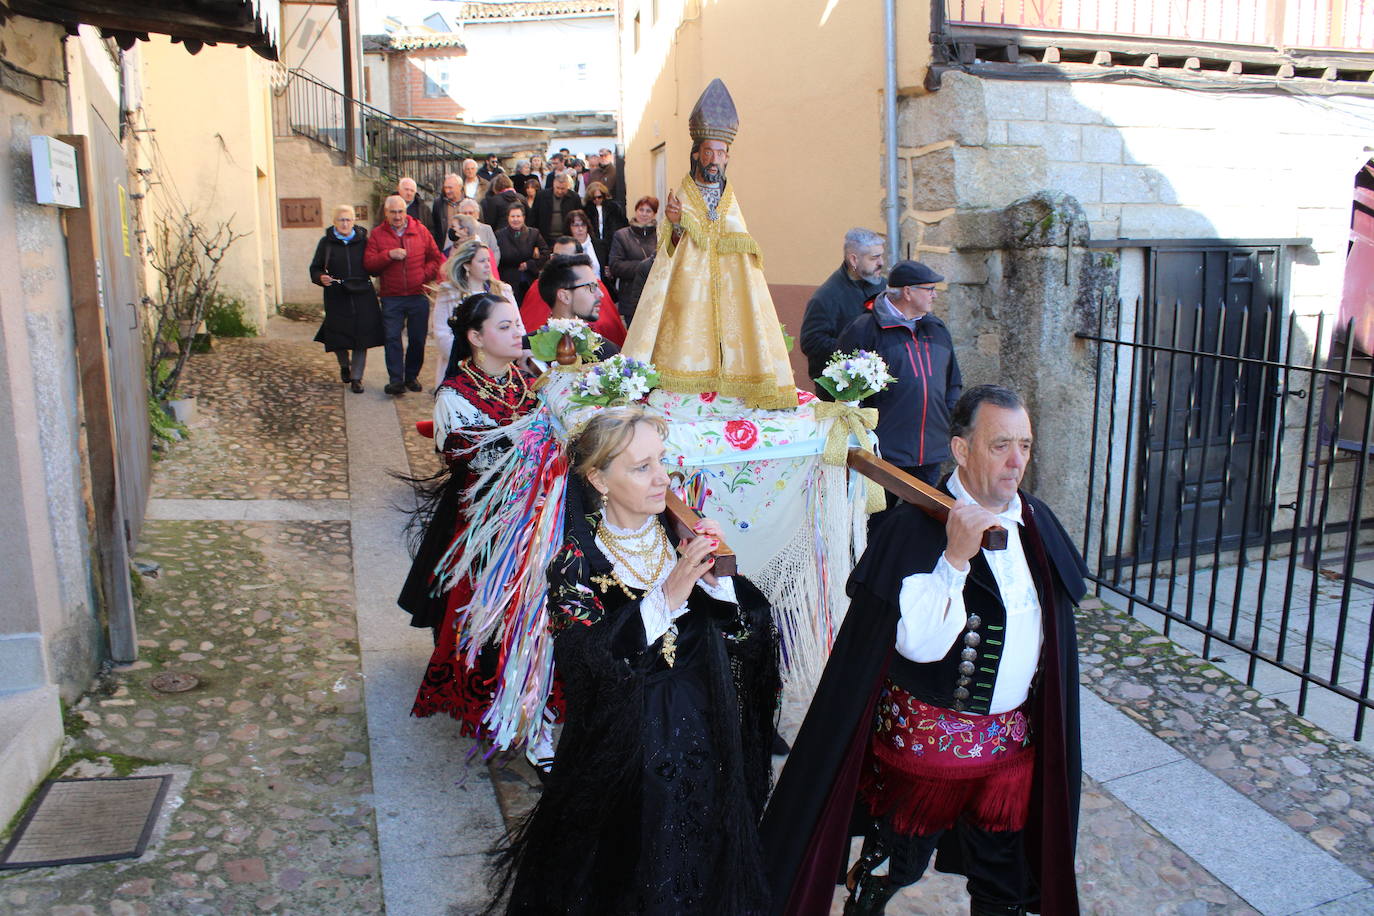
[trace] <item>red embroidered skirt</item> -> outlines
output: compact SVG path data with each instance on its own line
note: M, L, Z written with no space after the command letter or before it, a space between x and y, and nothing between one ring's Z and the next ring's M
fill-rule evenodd
M878 702L875 726L859 790L873 816L885 816L894 829L906 835L929 835L951 828L961 816L973 825L988 831L1013 831L1025 828L1035 756L1028 721L1021 708L997 715L975 715L923 704L889 679Z

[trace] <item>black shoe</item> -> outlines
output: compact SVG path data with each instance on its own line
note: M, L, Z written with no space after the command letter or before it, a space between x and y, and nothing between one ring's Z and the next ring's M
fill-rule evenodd
M420 392L423 390L421 385L416 378L412 378L405 382L405 388L412 392Z
M790 753L790 746L777 730L775 730L772 745L772 755L777 756L784 756Z
M854 890L846 900L842 911L845 916L885 916L887 903L901 890L901 886L890 882L886 876L874 876L870 874L861 877Z
M350 369L347 367L340 366L341 381L347 384L350 380Z
M362 383L358 380L351 380L350 386L353 393L358 394L365 392Z
M976 899L970 899L970 916L1025 916L1026 910L1019 905L991 903Z
M405 394L405 388L403 384L399 383L389 383L384 388L385 393L390 395L399 396Z

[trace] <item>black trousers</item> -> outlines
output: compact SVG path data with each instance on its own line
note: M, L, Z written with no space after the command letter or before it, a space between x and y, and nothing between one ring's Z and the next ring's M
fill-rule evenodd
M1002 906L1025 906L1030 898L1023 843L1023 831L996 832L983 830L960 820L953 829L960 845L967 878L967 889L972 901ZM900 886L912 885L922 877L944 833L908 836L897 833L884 818L877 823L879 841L890 856L888 880Z

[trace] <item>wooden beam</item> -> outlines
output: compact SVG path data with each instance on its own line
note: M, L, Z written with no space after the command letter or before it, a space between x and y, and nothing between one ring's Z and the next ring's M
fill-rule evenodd
M698 536L693 529L702 517L683 502L670 488L666 497L666 510L679 525L679 533L684 543ZM721 537L714 556L713 573L718 576L731 576L737 574L737 562L735 554Z
M904 501L915 505L931 517L942 523L947 522L949 511L955 504L954 500L948 495L903 471L899 468L863 449L851 448L848 453L848 466L863 476L880 484L886 490ZM983 532L982 547L989 550L1001 550L1007 547L1007 531L1001 527L994 527Z
M86 136L62 135L59 139L75 148L84 206L63 211L79 382L81 389L81 412L91 489L92 538L97 564L98 597L108 633L110 653L115 662L128 663L137 659L137 635L124 516L121 507L113 407L107 363L107 336L98 265L101 255L96 202Z

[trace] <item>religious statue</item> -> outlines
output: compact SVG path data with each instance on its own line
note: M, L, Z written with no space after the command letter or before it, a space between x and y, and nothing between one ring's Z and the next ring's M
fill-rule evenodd
M759 246L749 234L732 187L725 178L730 148L740 124L733 100L721 79L714 79L702 94L690 115L691 169L676 194L670 192L664 209L670 231L660 231L660 251L646 281L623 351L628 355L654 364L665 390L688 394L713 393L739 398L750 408L784 409L797 407L797 394L781 328L764 276Z

